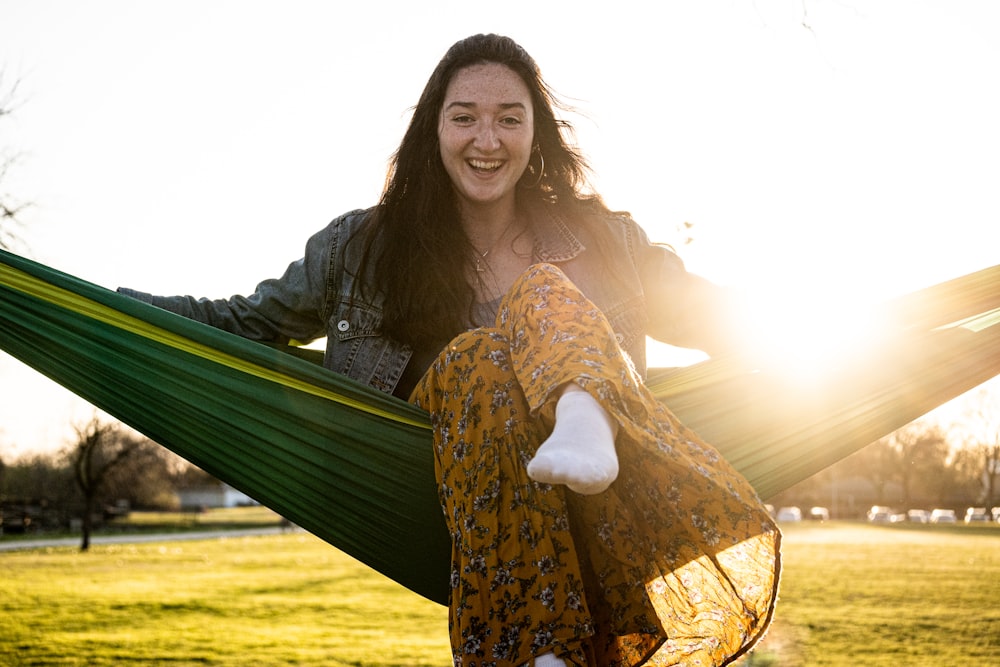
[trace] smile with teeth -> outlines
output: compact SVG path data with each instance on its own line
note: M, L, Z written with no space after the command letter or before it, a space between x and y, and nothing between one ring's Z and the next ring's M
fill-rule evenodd
M498 170L503 165L503 161L496 160L469 159L467 162L472 168L478 171L491 172Z

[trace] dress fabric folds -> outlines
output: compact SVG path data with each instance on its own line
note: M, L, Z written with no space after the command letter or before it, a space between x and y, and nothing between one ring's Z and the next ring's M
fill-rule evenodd
M535 264L515 284L500 306L495 327L477 329L458 336L439 356L410 399L431 414L438 490L452 542L450 626L455 663L473 667L528 664L534 655L552 651L576 665L725 665L744 652L764 633L774 610L780 567L780 533L752 487L718 452L681 424L645 386L619 346L605 317L555 266ZM550 430L559 389L573 380L598 399L620 425L616 444L621 472L607 492L584 497L560 486L536 483L526 475L526 465Z

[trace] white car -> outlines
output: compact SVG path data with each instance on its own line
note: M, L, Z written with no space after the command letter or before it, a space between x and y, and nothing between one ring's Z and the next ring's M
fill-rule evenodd
M895 523L898 519L898 515L890 507L877 505L871 507L866 516L869 522L876 523Z
M988 523L990 520L990 515L985 507L969 507L966 511L964 522L968 524L976 522Z
M809 519L817 521L830 521L830 513L827 507L816 506L809 509Z
M780 522L798 522L802 520L802 513L800 508L792 506L793 507L783 507L778 510L776 516L776 520Z
M938 508L933 510L930 517L930 523L935 524L955 523L957 522L955 511L951 509L942 509Z

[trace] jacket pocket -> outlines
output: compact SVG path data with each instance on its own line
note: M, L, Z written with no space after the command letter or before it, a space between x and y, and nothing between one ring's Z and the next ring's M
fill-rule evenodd
M342 301L331 316L330 327L330 334L340 342L346 342L360 337L377 336L381 333L382 311L377 307L362 303Z
M328 326L327 349L327 367L365 384L386 392L392 392L410 356L409 348L381 335L382 312L380 308L365 303L351 302L344 298L331 315Z
M385 341L380 335L382 312L376 307L367 304L342 300L332 313L328 325L327 350L327 366L331 369L370 385L378 360L384 352Z
M615 333L619 346L630 351L640 341L645 345L645 338L643 334L646 324L646 311L641 297L632 297L604 312Z

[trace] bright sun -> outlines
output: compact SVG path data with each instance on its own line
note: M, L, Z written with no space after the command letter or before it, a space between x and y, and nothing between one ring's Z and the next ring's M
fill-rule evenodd
M835 303L828 299L817 299L812 295L791 299L786 295L778 301L761 297L747 300L744 313L739 316L741 351L752 366L783 377L797 385L814 385L828 380L830 375L887 341L891 331L885 322L885 316L876 305L863 306L855 302ZM654 367L686 366L707 359L706 355L700 352L674 348L651 341L649 348L649 366Z
M760 300L750 304L746 318L748 326L744 340L749 358L761 367L801 383L809 384L820 381L864 352L880 344L889 332L874 306L860 307L855 303L849 305L803 299L791 307L788 301L777 303Z

